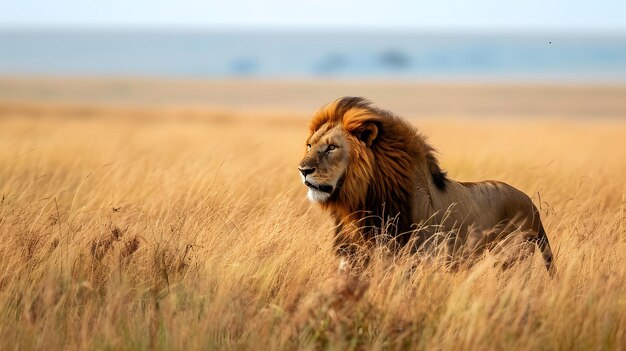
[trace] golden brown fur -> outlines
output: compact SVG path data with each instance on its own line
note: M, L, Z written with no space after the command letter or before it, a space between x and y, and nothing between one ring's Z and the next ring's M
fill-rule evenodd
M528 196L505 183L490 181L463 183L448 179L440 168L433 149L413 126L391 113L374 107L364 98L344 97L329 104L316 113L309 125L310 132L307 141L307 152L300 164L303 182L309 187L309 196L331 214L337 225L335 244L338 255L350 257L370 248L384 236L390 237L394 247L403 247L410 241L412 250L430 250L443 237L450 257L465 259L488 247L517 238L528 244L537 244L542 252L547 268L551 269L552 253L537 210Z

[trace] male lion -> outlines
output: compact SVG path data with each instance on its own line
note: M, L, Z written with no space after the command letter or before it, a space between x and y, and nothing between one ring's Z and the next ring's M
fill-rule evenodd
M541 252L547 269L552 273L552 252L537 210L528 196L503 182L487 181L472 183L455 181L448 178L439 165L433 149L413 126L391 113L372 106L368 100L358 97L343 97L320 109L310 122L306 153L299 166L303 183L307 186L309 199L318 203L331 214L337 225L334 244L337 253L342 259L342 264L351 263L355 257L362 256L384 236L391 237L392 247L406 247L409 242L411 252L428 251L443 239L445 251L451 261L457 264L483 251L516 238L525 252L532 251L536 243Z

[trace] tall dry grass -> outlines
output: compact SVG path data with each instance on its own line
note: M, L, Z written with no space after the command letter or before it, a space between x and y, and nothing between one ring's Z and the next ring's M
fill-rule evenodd
M416 123L440 151L442 164L453 178L462 180L501 179L527 192L540 207L556 257L558 276L550 280L537 256L503 272L486 259L468 270L453 272L428 263L411 269L411 262L380 259L373 264L367 280L338 279L331 247L332 226L328 217L305 199L305 188L299 183L296 166L303 151L305 120L242 119L226 115L200 114L185 118L174 110L155 117L155 112L117 109L83 110L44 109L39 112L4 110L0 123L0 349L401 349L580 349L624 349L626 345L626 240L625 225L626 125L623 121L559 120L420 120Z

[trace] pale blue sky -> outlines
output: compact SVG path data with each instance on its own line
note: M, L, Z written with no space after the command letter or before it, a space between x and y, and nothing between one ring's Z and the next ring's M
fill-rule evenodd
M431 0L427 1L407 0L230 0L219 1L198 0L0 0L0 27L25 26L38 26L155 27L270 27L408 29L483 29L536 30L626 32L626 0Z

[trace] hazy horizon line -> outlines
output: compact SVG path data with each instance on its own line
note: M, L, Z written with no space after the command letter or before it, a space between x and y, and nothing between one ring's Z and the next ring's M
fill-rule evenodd
M244 33L253 32L272 33L279 32L327 34L373 33L378 34L443 34L492 35L496 36L507 35L571 35L626 36L626 29L618 28L558 28L542 27L528 28L496 27L438 27L434 26L426 27L352 26L312 26L308 25L298 26L277 25L273 26L263 25L183 25L177 24L173 25L135 24L113 25L91 24L70 24L66 25L52 24L44 24L12 25L0 24L0 31L6 32L15 31L53 31L57 32L72 31L117 32L129 31L146 32L216 33L223 32L234 33L239 32Z

